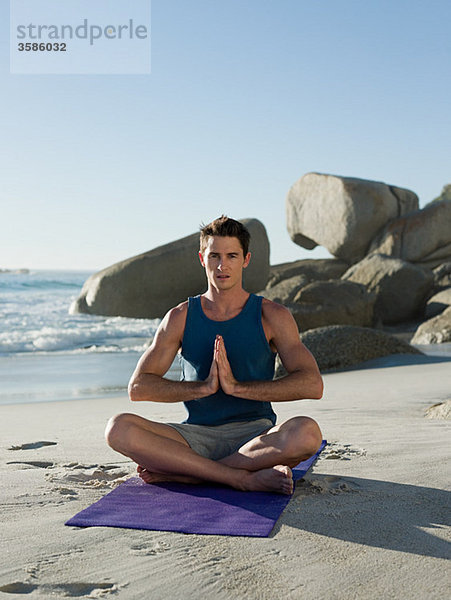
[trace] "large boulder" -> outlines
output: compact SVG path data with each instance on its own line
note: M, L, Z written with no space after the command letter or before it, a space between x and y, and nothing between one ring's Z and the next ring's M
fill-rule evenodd
M451 342L451 306L437 316L422 323L416 331L411 341L412 344L438 344Z
M267 288L273 287L283 280L299 275L304 276L309 282L322 280L337 279L347 270L350 264L338 259L304 259L300 260L271 266L270 271Z
M71 313L83 313L140 318L161 318L172 307L185 300L189 296L196 295L206 290L206 278L198 257L199 245L199 232L115 264L91 276L84 285L80 295L70 308ZM264 288L267 282L269 271L269 243L265 228L261 222L255 219L246 219L242 221L251 234L250 250L252 254L251 262L244 272L244 286L248 291L256 292Z
M310 283L310 279L306 275L300 274L301 275L296 275L280 281L278 283L259 292L259 294L268 299L285 305L286 304L292 302L297 293L304 287Z
M428 294L433 284L433 275L431 271L423 269L410 263L378 254L373 254L354 265L342 276L343 280L362 284L376 295L376 300L374 308L375 317L386 324L403 322L422 314Z
M299 291L310 283L316 281L324 281L340 278L347 268L347 263L336 259L308 259L286 263L270 267L270 273L268 283L266 289L258 293L270 300L284 304L292 302L294 298Z
M373 181L315 173L308 173L299 179L289 190L286 201L287 228L291 238L295 243L309 249L322 245L333 255L350 263L358 262L364 256L372 239L386 223L400 216L417 209L419 204L417 195L412 191Z
M300 331L335 324L348 324L366 326L371 326L373 322L373 311L375 296L366 290L364 286L351 282L338 280L313 282L301 289L294 297L292 303L286 303L297 324Z
M416 263L433 268L451 259L451 200L433 201L422 209L400 217L392 221L375 237L370 246L368 253L378 253Z
M419 350L393 336L378 330L368 328L352 326L335 325L310 330L300 334L300 339L313 354L321 371L335 370L345 368L371 359L394 354L422 354ZM278 359L276 365L276 378L287 373Z

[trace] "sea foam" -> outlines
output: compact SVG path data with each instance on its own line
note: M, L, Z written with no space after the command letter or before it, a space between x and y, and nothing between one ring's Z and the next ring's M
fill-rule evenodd
M89 273L67 272L37 272L27 274L0 273L0 354L64 352L141 352L146 348L154 335L159 323L159 319L134 319L118 317L107 317L87 315L70 315L68 311L71 303L78 294Z

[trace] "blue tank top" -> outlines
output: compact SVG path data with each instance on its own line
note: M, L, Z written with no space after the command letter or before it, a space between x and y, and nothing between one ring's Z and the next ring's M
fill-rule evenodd
M272 380L274 374L275 354L271 349L266 338L262 323L262 297L251 293L242 311L234 318L224 321L215 321L208 318L202 309L200 296L188 298L188 310L181 351L182 380L189 381L205 380L208 376L211 365L216 334L222 335L233 374L238 381ZM185 423L204 425L219 425L232 422L256 420L262 418L268 418L275 424L276 416L269 402L250 400L231 396L219 389L216 393L206 397L185 402L188 415Z

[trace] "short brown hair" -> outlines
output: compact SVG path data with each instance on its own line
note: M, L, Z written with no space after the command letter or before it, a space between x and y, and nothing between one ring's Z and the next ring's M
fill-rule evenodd
M236 237L239 241L242 248L244 257L246 257L249 248L250 234L246 227L240 222L223 215L207 225L202 225L200 229L200 251L203 252L207 245L208 238L212 236L227 237Z

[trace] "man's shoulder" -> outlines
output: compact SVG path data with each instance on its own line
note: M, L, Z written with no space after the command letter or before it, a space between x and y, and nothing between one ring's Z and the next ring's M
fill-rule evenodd
M186 319L188 308L188 301L185 301L170 309L166 314L163 319L161 323L160 328L168 332L173 331L183 331L185 327Z
M170 321L175 321L186 318L186 316L188 309L188 299L187 301L182 302L169 310L165 317Z
M283 305L263 297L262 302L262 313L264 318L269 320L278 319L286 317L291 314L288 308Z

